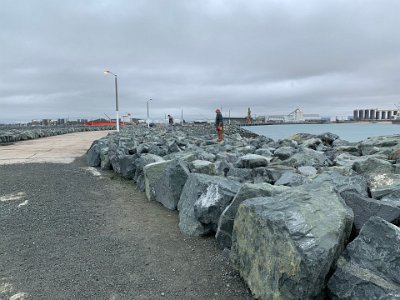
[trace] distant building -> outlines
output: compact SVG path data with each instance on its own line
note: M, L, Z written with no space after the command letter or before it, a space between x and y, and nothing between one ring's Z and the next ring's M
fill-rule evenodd
M37 126L41 125L41 121L36 119L34 119L31 121L31 125L33 126Z
M122 122L128 123L132 123L132 118L131 113L127 113L127 114L122 116Z
M320 121L321 119L320 115L318 114L304 114L302 110L298 108L286 115L271 115L265 116L265 121L268 122L279 122L283 123L292 122L299 122L316 121Z
M353 119L356 120L390 120L394 118L396 116L400 115L400 113L398 109L385 109L372 108L368 109L355 109L353 112Z

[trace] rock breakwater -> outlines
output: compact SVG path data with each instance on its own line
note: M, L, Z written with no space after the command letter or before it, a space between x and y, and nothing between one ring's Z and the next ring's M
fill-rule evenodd
M218 142L213 126L176 127L172 132L162 128L147 128L138 126L134 128L124 128L119 134L114 132L94 142L87 152L87 161L90 166L111 169L122 176L132 180L150 201L157 201L169 209L179 210L179 228L184 234L194 236L215 235L218 246L230 253L232 263L248 285L256 299L397 299L400 295L400 202L400 136L385 136L372 138L356 143L347 142L330 133L315 135L299 133L288 139L275 141L267 137L255 135L236 126L227 126L224 142Z
M11 144L20 141L29 140L52 136L60 135L64 134L77 132L90 131L109 130L111 127L96 127L74 126L68 127L46 127L38 128L34 127L20 128L10 128L6 129L0 128L0 144Z

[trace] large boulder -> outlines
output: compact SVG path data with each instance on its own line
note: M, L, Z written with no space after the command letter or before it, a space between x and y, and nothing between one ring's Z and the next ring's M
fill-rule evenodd
M316 151L308 148L304 148L303 151L294 154L289 158L281 162L282 165L290 166L296 168L302 166L312 166L318 168L318 167L329 166L333 164L323 151Z
M358 175L343 175L335 171L326 171L318 175L311 179L313 183L317 184L321 184L325 182L328 182L334 186L336 191L340 193L346 190L353 190L357 191L360 195L368 196L368 183L366 179L362 176Z
M286 172L289 171L295 171L295 168L284 166L278 165L274 165L276 166L267 167L261 168L263 167L253 169L253 173L252 176L254 180L254 183L260 183L265 182L273 184Z
M364 224L373 216L378 216L387 221L396 225L400 225L400 208L397 207L387 202L385 202L366 197L361 195L356 192L348 190L341 193L342 198L343 198L348 206L353 210L354 216L354 225L355 233L358 234Z
M96 140L91 146L89 149L86 154L86 161L88 165L92 167L96 167L100 166L101 161L100 158L101 146Z
M400 189L399 189L395 191L386 195L380 199L381 201L382 202L389 203L389 204L394 206L400 208Z
M300 166L298 169L299 173L306 176L311 176L316 175L318 171L317 170L317 169L311 166Z
M155 201L156 199L156 192L155 190L159 182L159 180L163 175L163 173L168 166L171 162L172 161L162 161L160 162L150 163L143 168L145 183L145 192L147 199L151 201Z
M275 183L275 185L280 186L278 185L291 186L297 186L303 184L304 180L304 176L300 174L296 173L292 171L287 171L282 174L282 175Z
M216 231L218 225L218 221L222 212L230 203L239 190L241 185L237 182L216 176L212 176L204 174L193 173L189 175L182 191L178 206L180 220L179 225L180 230L187 235L196 236L206 235Z
M370 174L368 177L368 183L372 197L378 199L379 199L385 196L393 193L400 190L400 174Z
M239 191L236 195L233 200L226 208L221 215L218 224L218 228L216 234L217 243L221 249L227 248L230 249L232 242L232 233L234 220L239 206L242 202L248 199L258 197L264 197L276 195L290 188L282 186L275 186L268 183L264 183L254 184L246 183L241 187Z
M369 157L369 158L365 160L357 161L353 164L353 169L358 173L365 176L366 175L374 174L393 173L394 171L394 165L389 162L385 160L373 157Z
M246 155L239 157L238 161L236 163L236 167L240 168L244 168L253 169L259 167L263 167L267 166L269 162L269 158L260 155L254 154L246 154Z
M368 153L369 149L374 147L379 149L379 154L387 155L391 154L394 150L399 148L400 146L400 140L399 136L391 135L393 136L387 136L371 137L367 139L360 142L359 147L364 155L367 155L364 153Z
M353 155L345 152L346 153L342 153L336 152L335 157L333 161L336 166L345 166L351 168L352 168L355 162L364 161L368 158L366 157L362 157Z
M256 150L255 149L255 154L270 158L273 156L273 155L270 148L260 148Z
M332 144L335 140L339 139L339 136L335 134L328 132L324 133L323 133L317 136L319 138L324 142L324 144L328 145L332 145Z
M397 149L395 150L389 154L388 159L391 160L397 161L400 162L400 149Z
M309 149L317 150L321 144L323 144L322 140L318 138L311 138L302 142L302 146L306 148L311 148Z
M135 172L133 178L139 190L143 192L145 191L145 181L144 177L143 168L150 163L166 161L163 158L153 154L143 153L145 154L141 154L139 158L137 158L134 162Z
M184 161L176 160L172 160L161 173L154 187L155 195L155 200L161 203L162 205L171 210L176 210L183 188L187 180L190 172Z
M136 154L134 155L123 155L119 156L119 164L120 172L118 173L124 177L132 180L135 174L136 170L135 160L138 158Z
M353 218L353 212L335 192L334 187L326 183L317 185L305 185L292 188L275 196L249 199L245 201L240 205L235 218L232 239L231 257L233 264L247 283L255 298L266 299L311 299L322 297L328 274L331 267L341 253L350 234Z
M100 158L101 162L100 165L101 169L106 170L110 170L111 168L111 164L109 154L109 148L107 147L103 148L102 148L100 152Z
M243 182L252 180L253 176L253 174L252 169L241 168L237 168L234 167L230 168L226 174L226 175L229 179L234 180L241 182Z
M288 146L278 147L274 152L274 156L280 159L281 160L285 160L287 159L297 152L299 151L296 148Z
M386 297L391 294L400 294L400 229L393 225L378 217L372 217L363 227L358 237L352 242L347 247L337 262L337 269L329 281L328 286L332 299L352 299L356 300L373 299L395 299L397 298Z
M209 161L203 160L193 160L189 165L190 171L193 173L201 173L211 175L215 175L216 173L215 164Z

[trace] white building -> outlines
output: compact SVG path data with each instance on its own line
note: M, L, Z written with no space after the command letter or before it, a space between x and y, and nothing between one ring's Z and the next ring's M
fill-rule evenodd
M266 122L304 122L310 120L321 120L321 118L319 114L304 114L302 110L298 108L286 115L270 115L265 117Z

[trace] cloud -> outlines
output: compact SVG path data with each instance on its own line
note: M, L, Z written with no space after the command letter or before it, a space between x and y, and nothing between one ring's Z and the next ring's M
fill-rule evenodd
M252 1L193 0L181 1L164 0L146 1L109 0L95 1L49 1L7 0L2 2L0 17L0 41L2 45L2 56L0 60L0 123L24 119L73 116L79 118L87 118L113 114L115 107L114 81L112 76L106 76L101 72L108 68L118 75L121 113L130 112L136 117L146 117L146 101L152 97L151 114L155 117L162 117L167 112L178 116L183 110L188 119L213 118L215 108L221 106L236 116L244 116L249 106L258 115L272 113L284 113L299 107L306 112L337 115L350 115L355 107L381 107L394 108L394 103L399 103L398 71L400 64L400 41L397 37L399 2L394 0L373 1L317 0L302 2L292 0Z

